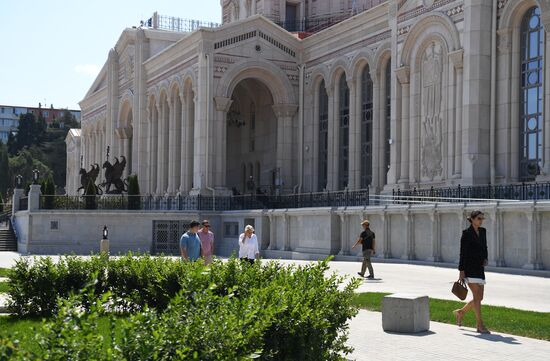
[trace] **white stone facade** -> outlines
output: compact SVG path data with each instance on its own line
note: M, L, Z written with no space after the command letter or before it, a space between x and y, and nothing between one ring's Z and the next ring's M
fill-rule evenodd
M85 169L105 161L107 145L111 150L111 157L123 155L128 159L127 173L137 173L142 193L155 195L194 194L226 194L230 189L246 192L246 180L252 176L257 186L284 192L371 188L374 193L415 187L508 183L547 180L550 172L550 110L549 64L544 57L550 42L544 29L550 29L550 2L546 0L467 0L259 1L221 1L224 26L185 33L140 28L124 30L99 75L82 102L82 127L80 151ZM324 14L359 14L303 39L273 23L287 21L291 11L294 20L320 18ZM79 183L79 167L72 161L67 164L67 193L74 194Z

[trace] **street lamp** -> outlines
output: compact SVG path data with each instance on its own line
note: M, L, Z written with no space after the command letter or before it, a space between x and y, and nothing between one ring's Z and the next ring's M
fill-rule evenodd
M108 229L106 225L105 224L102 233L102 238L100 241L100 253L108 255L109 253L109 246L108 233Z
M35 168L35 170L34 168L32 172L33 174L33 184L38 184L38 179L39 181L40 174L39 170Z
M14 188L21 189L22 189L22 185L23 177L21 175L17 175L16 178L16 187Z
M103 234L103 238L101 239L106 240L108 239L108 229L106 225L105 225L103 229L102 236Z

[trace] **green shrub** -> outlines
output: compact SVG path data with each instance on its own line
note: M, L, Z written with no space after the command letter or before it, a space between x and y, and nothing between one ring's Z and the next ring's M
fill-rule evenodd
M1 192L0 195L0 213L3 212L4 208L4 203L3 198Z
M243 360L254 356L264 360L343 360L342 356L351 350L345 346L347 338L347 321L357 313L352 301L358 280L342 285L343 279L334 275L327 277L328 261L298 267L282 265L276 262L251 265L232 258L226 262L216 261L209 267L200 262L190 263L161 257L128 255L117 259L95 256L88 259L64 257L56 265L48 258L33 261L19 261L10 275L12 310L20 314L49 314L57 312L40 341L43 349L56 350L53 354L66 354L82 355L83 359L94 350L98 353L95 359L157 360ZM98 336L98 321L106 316L111 326L112 335ZM121 336L115 338L115 326ZM85 289L78 297L73 294ZM122 321L120 311L127 316Z
M55 185L52 177L48 176L41 184L41 193L46 197L42 198L44 199L42 206L43 209L52 209L54 208L55 200Z
M128 210L137 210L141 209L140 189L137 175L130 175L128 178Z

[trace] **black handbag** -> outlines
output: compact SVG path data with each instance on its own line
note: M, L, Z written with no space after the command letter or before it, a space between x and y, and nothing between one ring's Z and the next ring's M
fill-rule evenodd
M452 289L452 293L457 296L460 300L465 300L467 296L468 292L466 285L463 280L459 280L455 282L454 283Z

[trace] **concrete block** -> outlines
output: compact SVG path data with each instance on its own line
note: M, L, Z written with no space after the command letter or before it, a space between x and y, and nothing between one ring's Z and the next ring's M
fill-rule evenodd
M429 300L428 296L424 296L409 294L393 294L384 297L382 301L382 322L383 330L387 332L410 333L415 333L428 331L430 326L430 321Z

